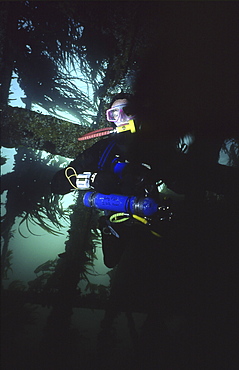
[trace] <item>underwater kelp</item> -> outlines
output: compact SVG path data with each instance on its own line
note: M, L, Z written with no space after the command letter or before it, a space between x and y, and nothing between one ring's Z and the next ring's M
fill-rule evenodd
M228 155L228 162L227 164L228 166L239 167L239 139L236 139L235 138L226 140L225 141L222 147L223 152Z
M97 259L96 248L101 247L101 236L97 228L98 224L98 214L100 211L84 208L82 201L82 194L78 192L78 197L75 204L70 206L71 211L70 218L71 224L68 230L68 237L65 243L65 251L59 254L55 260L49 260L36 267L34 271L36 278L28 283L29 287L27 292L33 293L36 299L35 293L40 293L37 302L41 302L43 306L54 306L58 296L64 294L64 288L67 292L72 290L73 298L72 307L87 307L91 308L100 306L104 306L109 295L109 287L99 284L94 284L90 281L90 277L99 275L95 269L95 260Z
M63 197L51 194L50 183L53 174L60 168L56 165L47 165L50 159L49 156L44 158L41 152L37 152L31 149L23 148L19 148L16 155L14 156L15 162L13 172L1 176L1 192L7 190L6 211L1 220L1 234L3 239L2 260L2 267L5 263L9 240L12 236L12 228L17 218L20 218L19 231L22 236L24 236L21 232L21 225L25 223L28 231L33 234L30 225L38 225L46 231L55 235L59 234L62 226L62 220L66 220L66 211L64 211L60 201Z
M135 69L136 61L140 58L153 35L153 27L155 23L153 16L158 7L147 7L145 12L145 4L140 2L121 3L115 2L108 6L107 2L96 3L80 2L40 2L36 5L30 2L7 2L2 5L2 17L0 37L1 44L0 53L3 57L0 76L3 92L1 100L6 104L11 77L13 70L18 76L18 80L26 95L28 101L39 104L51 113L61 110L70 112L77 116L81 122L92 121L92 114L88 113L99 104L99 111L96 120L98 124L105 106L97 101L103 101L108 94L108 98L120 89L128 89L131 72ZM92 88L94 97L90 100L80 87L74 84L75 79L85 83ZM75 72L78 68L82 74L73 79L68 70ZM127 28L127 37L123 36ZM67 69L67 73L62 72Z
M8 250L6 254L5 262L3 273L3 279L6 280L8 279L8 273L9 271L13 272L11 265L12 266L13 251L12 250Z
M1 156L0 159L0 165L4 165L7 161L7 158Z
M46 271L54 271L57 259L53 260L49 260L46 262L38 266L34 271L34 273L38 276L37 274L40 273L44 273Z
M84 207L82 199L83 199L83 193L79 191L75 204L71 206L70 223L70 227L68 230L68 236L65 245L65 252L60 254L56 262L54 273L47 283L46 288L51 290L54 285L54 290L61 290L66 285L66 281L69 279L67 287L74 286L74 291L77 287L78 283L81 279L88 281L88 275L95 274L94 269L94 260L96 257L95 251L96 245L94 241L96 237L97 229L97 218L94 210Z
M48 360L55 364L55 358L60 364L63 362L69 366L69 353L72 353L72 347L77 345L71 342L71 320L73 312L73 307L100 308L101 299L105 300L104 289L98 285L96 294L90 295L83 295L79 283L85 280L90 288L89 277L92 274L96 274L94 268L95 250L96 246L93 240L96 234L92 235L92 230L96 229L97 217L92 209L84 207L82 200L85 192L78 192L76 203L71 207L72 211L70 215L70 225L67 239L65 243L65 252L61 253L56 261L55 270L53 273L48 270L53 266L49 262L38 267L35 271L42 273L39 277L39 285L42 290L42 303L49 307L52 306L43 335L42 342L42 346L48 358ZM46 283L42 289L40 284L48 273L52 274L47 279ZM74 356L79 352L74 352ZM76 351L81 350L77 347Z
M76 139L89 131L89 126L85 125L80 125L48 115L44 115L40 113L21 108L8 106L1 106L0 110L1 128L1 145L10 148L17 148L21 146L35 149L36 150L43 150L49 153L69 158L73 158L77 152L84 150L93 144L97 140L93 139L84 142L80 142Z

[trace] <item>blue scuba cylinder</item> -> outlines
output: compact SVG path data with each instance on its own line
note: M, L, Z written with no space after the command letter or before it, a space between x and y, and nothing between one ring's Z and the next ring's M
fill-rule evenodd
M158 211L158 205L153 198L139 198L135 196L127 196L116 194L112 194L108 195L100 193L92 192L87 192L83 198L83 202L85 206L97 208L103 210L107 210L117 212L122 212L130 214L134 214L143 217L149 217Z

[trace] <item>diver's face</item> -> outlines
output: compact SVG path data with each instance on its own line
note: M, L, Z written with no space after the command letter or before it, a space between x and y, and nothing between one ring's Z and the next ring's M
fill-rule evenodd
M125 124L129 122L129 120L133 118L133 116L128 116L124 111L124 107L126 107L128 103L127 99L118 99L112 104L111 108L106 111L107 120L111 122L114 122L116 126L119 126Z

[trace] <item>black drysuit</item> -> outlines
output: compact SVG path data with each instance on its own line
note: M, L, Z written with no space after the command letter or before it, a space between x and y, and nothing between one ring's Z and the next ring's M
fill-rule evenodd
M105 194L111 194L115 193L130 196L144 196L144 189L147 185L150 189L151 193L157 194L156 187L152 185L154 181L150 170L139 163L129 163L120 179L113 171L112 162L117 156L121 162L129 159L128 149L134 139L134 135L130 133L122 133L113 135L99 141L92 146L81 153L70 163L68 167L73 167L78 175L85 172L97 173L94 183L94 191ZM118 262L129 240L134 240L137 245L142 243L142 237L138 241L138 225L135 227L135 222L129 221L115 225L110 224L107 217L100 217L99 226L102 232L104 261L105 265L110 268L115 266ZM58 194L67 194L72 188L72 187L65 175L65 168L55 174L51 183L52 192ZM111 226L119 237L113 236L108 226ZM75 185L75 178L71 176L71 180Z

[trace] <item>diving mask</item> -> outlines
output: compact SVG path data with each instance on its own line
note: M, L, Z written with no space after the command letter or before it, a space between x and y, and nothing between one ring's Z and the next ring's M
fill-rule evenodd
M106 113L107 120L110 122L114 122L116 126L120 126L129 122L129 120L133 119L135 117L133 116L129 116L125 113L123 108L127 106L127 104L118 104L120 105L115 105L115 106L107 110Z

